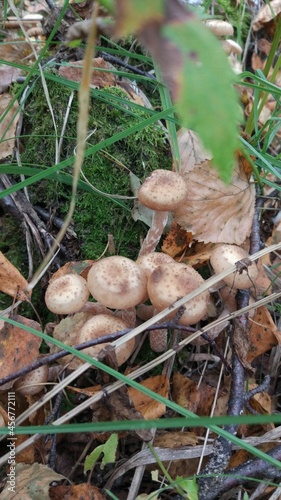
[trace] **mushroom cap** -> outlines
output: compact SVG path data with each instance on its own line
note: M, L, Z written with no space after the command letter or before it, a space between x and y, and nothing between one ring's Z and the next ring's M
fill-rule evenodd
M90 292L95 299L103 304L107 307L117 309L126 309L134 306L144 301L147 295L147 279L144 271L133 261L125 257L117 256L111 256L103 259L95 263L89 271L87 279Z
M210 262L216 274L218 274L228 269L234 265L239 261L243 259L247 259L249 255L245 250L235 245L220 244L211 251ZM223 281L233 288L238 289L247 289L254 285L254 283L258 275L258 268L254 262L249 261L242 269L231 274L223 279Z
M120 319L110 315L103 314L99 314L94 316L85 322L77 337L77 343L82 343L92 339L98 338L105 335L126 329L128 327L126 323ZM117 347L115 351L118 366L122 365L129 357L133 351L135 346L135 338L132 338L125 343ZM83 352L95 358L103 348L109 344L108 342L84 349Z
M206 21L205 20L205 24L209 30L213 32L216 36L220 37L221 36L231 36L234 34L234 30L232 25L229 22L221 20L215 19L211 19Z
M136 261L136 262L145 272L148 278L150 275L154 270L154 269L160 265L165 264L174 263L174 259L170 256L164 253L160 252L151 252L147 254L140 256Z
M200 286L204 284L204 280L197 271L191 267L181 263L172 263L159 266L153 271L148 280L148 292L150 300L156 309L160 311L174 303L177 300L195 290ZM185 310L179 321L183 325L191 325L199 321L207 315L208 300L209 294L206 290L196 297L187 302L185 306Z
M52 312L56 314L71 314L80 310L87 301L89 297L89 291L87 283L85 279L79 275L74 273L72 274L67 274L59 277L50 282L46 291L45 300L47 308Z
M16 391L22 394L27 396L36 394L42 391L44 385L48 380L49 371L47 365L43 365L30 372L23 376L17 379L13 387Z
M141 204L153 210L166 211L172 211L177 208L184 199L187 193L187 186L183 178L180 174L167 170L159 169L152 172L152 173L143 183L138 192L138 198Z

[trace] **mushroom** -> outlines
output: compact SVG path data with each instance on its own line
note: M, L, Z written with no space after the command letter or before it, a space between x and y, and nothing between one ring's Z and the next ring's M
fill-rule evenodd
M127 328L127 324L120 319L110 315L103 314L99 314L94 316L84 323L76 339L77 344L101 337L108 334L123 330ZM117 347L115 351L117 363L118 367L121 365L127 360L134 350L135 344L135 338L132 338L125 343ZM109 343L103 343L98 345L84 349L83 352L95 358Z
M87 277L89 290L93 297L107 307L117 309L126 309L134 306L144 301L147 296L147 281L145 273L135 262L125 257L117 256L111 256L94 263L89 272Z
M221 20L215 19L210 19L206 21L205 20L205 24L208 29L217 36L219 37L224 36L231 36L234 34L234 30L232 25L229 22Z
M224 244L220 244L211 251L210 262L216 274L219 274L228 269L237 263L237 270L232 273L223 279L224 282L235 289L247 289L254 285L254 283L258 275L258 268L254 262L250 261L248 253L243 249L235 245ZM240 266L238 261L242 261Z
M89 296L89 291L86 280L78 274L73 273L71 274L66 274L51 281L46 291L45 298L46 305L50 311L56 314L71 314L80 310L88 300Z
M30 372L23 376L17 379L13 387L17 392L26 396L31 396L41 392L45 385L48 380L48 375L49 373L47 365L43 365Z
M154 270L154 269L160 265L165 264L174 263L174 259L170 256L164 253L160 252L150 252L150 253L138 257L136 261L136 262L145 272L148 278L150 275Z
M160 311L174 303L177 300L195 290L200 286L204 284L204 280L197 271L191 267L184 264L176 263L166 264L159 266L153 271L148 280L148 294L151 301L155 308ZM185 310L178 322L185 325L190 325L194 324L207 316L209 292L205 291L196 297L188 301L185 306Z
M168 216L169 212L175 210L181 203L184 199L187 193L187 186L184 180L180 174L168 170L158 169L153 172L144 182L138 192L138 199L140 203L150 209L154 210L152 224L142 245L139 257L153 251L154 251L163 233L163 231L168 221Z
M149 341L150 347L155 353L164 352L167 348L167 340L168 332L166 328L161 329L149 330ZM146 321L154 316L157 312L155 308L151 305L141 304L137 307L137 317L143 321Z

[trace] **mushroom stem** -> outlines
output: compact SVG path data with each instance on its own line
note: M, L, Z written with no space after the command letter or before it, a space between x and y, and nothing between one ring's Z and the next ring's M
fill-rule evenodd
M156 247L159 242L165 228L167 224L169 212L167 211L154 211L152 222L152 224L142 244L138 257L142 256L155 251Z

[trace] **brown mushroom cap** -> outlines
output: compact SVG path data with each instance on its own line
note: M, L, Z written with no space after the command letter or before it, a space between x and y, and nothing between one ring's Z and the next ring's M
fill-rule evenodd
M49 373L47 364L39 367L23 376L18 379L13 386L16 391L26 396L30 395L34 395L42 391L45 385L48 380L48 373Z
M211 253L210 260L212 266L216 274L218 274L228 269L234 265L239 261L248 258L249 254L243 249L235 245L221 244L214 248ZM231 287L238 289L247 289L254 285L254 283L258 275L258 268L254 262L249 261L249 263L240 270L238 270L223 279L223 281Z
M108 334L117 332L127 328L127 324L120 319L109 315L99 314L94 316L84 323L77 337L77 343L82 343ZM118 366L122 365L129 357L133 351L135 346L135 338L132 338L125 343L117 347L115 351ZM110 343L104 343L92 347L86 348L83 352L95 358L101 350Z
M87 301L89 297L89 291L87 283L85 279L79 275L74 273L72 274L67 274L59 277L50 282L45 295L45 299L46 305L50 311L56 314L71 314L80 310Z
M145 255L140 256L136 261L136 262L145 272L148 278L150 275L154 270L154 269L160 265L165 264L174 263L174 259L170 256L161 252L152 252Z
M87 279L90 292L95 299L103 304L107 307L117 309L126 309L134 306L144 301L147 295L147 287L146 289L147 279L145 273L135 262L125 257L117 256L111 256L103 259L95 263L89 271Z
M187 193L187 186L182 176L177 173L168 170L158 169L153 172L144 182L138 192L138 199L143 205L153 210L166 211L171 211L177 208L184 199Z
M197 288L205 283L200 274L191 267L181 263L171 263L158 266L152 273L148 280L148 292L150 300L156 309L160 311L174 303L178 299L197 289ZM194 324L207 315L208 299L209 293L206 291L186 303L184 312L180 319L181 324L189 325Z

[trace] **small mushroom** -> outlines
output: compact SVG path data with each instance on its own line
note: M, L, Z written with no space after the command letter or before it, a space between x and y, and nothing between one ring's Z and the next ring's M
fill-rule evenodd
M94 263L89 272L87 279L90 292L95 299L107 307L117 309L126 309L134 306L144 301L147 296L147 279L144 271L133 261L125 257L119 256L111 256Z
M49 373L47 365L43 365L28 373L22 377L18 378L13 387L16 391L26 396L34 395L42 391L45 385L48 380L48 373Z
M73 273L61 276L51 281L46 291L45 300L47 308L52 312L56 314L71 314L80 310L88 300L89 296L89 291L86 280L78 274Z
M168 332L166 328L161 329L149 330L149 342L150 346L153 351L158 353L167 350L167 340ZM137 307L137 317L143 321L147 321L147 320L152 318L157 312L155 308L151 305L141 304Z
M77 344L101 337L108 334L123 330L127 328L127 324L120 319L110 315L100 314L94 316L85 322L78 335L76 340ZM135 344L135 338L132 338L125 343L117 347L115 351L118 366L122 365L127 360L134 350ZM85 353L95 358L109 343L102 343L102 344L84 349Z
M177 300L195 290L200 286L204 284L204 280L197 271L191 267L181 263L172 263L159 266L153 271L148 280L148 294L151 301L155 308L160 311L171 305ZM183 325L191 325L196 323L207 316L209 292L205 291L196 297L187 302L185 306L185 310L179 321Z
M231 36L234 34L234 30L232 25L228 22L226 21L215 19L211 19L206 21L205 20L205 24L208 29L213 32L216 36L220 37L225 36Z
M143 243L139 256L141 256L154 251L160 239L168 220L168 216L169 212L175 210L181 203L184 199L187 193L187 186L184 180L180 174L168 170L158 169L153 172L144 182L138 192L138 198L140 203L148 208L154 210L152 224L148 233Z
M237 270L223 279L224 282L235 289L247 289L254 285L254 283L258 275L258 269L255 263L249 260L249 254L243 249L235 245L220 244L211 251L210 262L216 274L219 274L228 269L237 263ZM238 261L242 261L240 266Z

